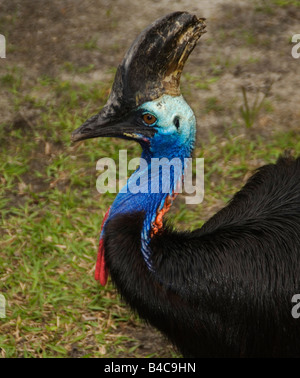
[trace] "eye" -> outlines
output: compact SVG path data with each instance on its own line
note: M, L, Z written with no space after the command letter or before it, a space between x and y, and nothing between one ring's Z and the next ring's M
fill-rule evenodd
M149 113L145 113L147 114L143 114L142 118L144 122L148 125L153 125L157 120L157 118L151 114Z

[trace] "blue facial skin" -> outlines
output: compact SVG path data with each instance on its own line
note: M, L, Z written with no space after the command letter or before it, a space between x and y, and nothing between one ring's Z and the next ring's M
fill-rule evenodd
M182 96L175 97L167 95L163 96L153 101L144 103L138 110L142 110L142 114L151 113L156 119L156 123L147 127L154 127L156 131L155 135L149 140L149 143L143 144L142 158L146 160L148 165L147 168L140 167L132 174L124 188L120 191L111 207L107 221L118 214L130 213L139 211L143 211L146 213L142 235L142 254L149 269L153 271L150 259L151 252L149 247L151 226L155 219L158 211L163 208L166 198L174 192L178 183L181 183L184 170L184 159L190 157L194 148L196 128L196 121L193 111L185 101ZM169 161L175 158L178 163L179 169L171 169L169 188L162 190L161 180L162 176L162 169L159 170L159 176L158 180L151 179L151 165L153 165L153 158L161 159L166 157ZM137 193L131 193L128 188L131 182L136 182L140 183L141 191ZM150 186L153 181L159 183L155 188ZM105 224L102 231L105 232Z
M182 96L174 97L167 95L165 95L157 100L145 103L141 107L145 112L153 115L157 118L157 122L153 125L148 127L154 127L158 131L151 140L151 151L152 157L165 157L169 158L178 157L190 157L195 142L196 122L195 117L193 112Z

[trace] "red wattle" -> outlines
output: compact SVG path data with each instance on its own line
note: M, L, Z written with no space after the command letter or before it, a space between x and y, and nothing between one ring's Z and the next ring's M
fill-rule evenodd
M104 286L106 285L108 277L108 270L105 263L104 254L105 253L103 239L100 239L98 253L96 265L95 275L95 279L100 282L101 285Z
M104 241L102 237L101 236L99 243L98 253L95 272L95 279L100 282L101 285L104 286L106 285L108 277L108 270L105 263L105 256ZM109 208L104 217L101 228L101 233L103 228L104 224L107 219L109 214L110 208Z

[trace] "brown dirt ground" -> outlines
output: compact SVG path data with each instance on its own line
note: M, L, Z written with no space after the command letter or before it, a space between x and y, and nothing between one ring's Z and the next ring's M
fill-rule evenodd
M279 130L299 129L300 110L299 105L299 94L300 60L292 59L290 39L293 34L299 33L300 8L274 8L271 13L255 10L258 4L268 1L246 1L198 0L164 1L152 0L127 1L121 0L45 0L41 1L25 0L0 1L0 26L5 28L0 33L5 34L8 46L7 59L0 61L0 76L6 72L7 66L18 66L24 69L24 81L30 84L43 75L63 78L86 83L95 80L107 80L111 78L111 67L117 66L131 42L141 30L158 17L175 10L187 10L207 19L207 32L191 56L184 70L193 77L204 79L213 75L219 79L209 84L209 90L204 91L194 85L195 79L190 80L184 76L182 80L182 86L192 100L192 105L199 121L199 137L203 143L208 139L210 130L222 139L226 125L230 125L233 119L238 120L240 116L238 110L242 102L241 85L246 86L250 94L254 96L257 89L263 91L270 81L274 81L270 95L273 108L272 114L263 114L251 132L255 133L259 132L267 135ZM163 355L170 356L170 346L158 333L147 326L128 325L118 329L117 333L132 336L138 340L146 355L161 349ZM23 117L16 117L13 104L6 90L0 87L1 122L14 122L16 127L22 127L22 123L34 123L39 116L33 109L24 109ZM95 69L85 74L68 74L60 69L67 61L80 68L93 63ZM221 106L218 112L205 112L205 100L212 97L217 98ZM81 44L93 40L97 48L83 49Z

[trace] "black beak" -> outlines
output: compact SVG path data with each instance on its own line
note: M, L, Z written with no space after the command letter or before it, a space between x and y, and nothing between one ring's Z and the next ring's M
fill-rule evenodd
M108 120L105 122L99 115L95 115L90 118L76 130L72 133L72 141L75 142L86 139L101 137L117 137L125 139L133 139L141 142L146 140L154 135L156 131L154 128L149 127L140 125L137 127L135 123L133 123L131 119L120 121L122 120Z
M143 31L134 42L127 52L122 62L118 68L110 96L107 103L99 113L86 121L83 125L73 132L72 137L73 141L104 136L111 136L128 137L136 135L153 135L153 128L134 124L130 116L138 107L144 103L158 98L165 94L176 96L180 95L180 79L182 70L187 59L200 37L204 33L205 25L204 20L186 12L174 12L156 21Z

